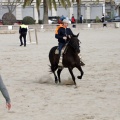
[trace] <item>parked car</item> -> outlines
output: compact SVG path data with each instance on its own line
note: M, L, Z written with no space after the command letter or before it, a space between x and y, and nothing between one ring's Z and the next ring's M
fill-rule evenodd
M114 17L112 17L114 18L107 21L109 22L120 22L120 16L116 16Z
M60 17L58 16L50 16L52 17L48 17L48 23L51 24L60 24L61 22ZM71 25L71 20L69 18L68 20Z
M51 24L58 24L59 16L52 16L48 17L48 23Z
M48 24L53 24L53 21L52 20L48 20Z
M106 15L105 17L105 21L110 22L111 19L110 16Z
M68 18L69 24L71 24L71 20L69 19ZM76 23L76 22L75 21L75 23Z

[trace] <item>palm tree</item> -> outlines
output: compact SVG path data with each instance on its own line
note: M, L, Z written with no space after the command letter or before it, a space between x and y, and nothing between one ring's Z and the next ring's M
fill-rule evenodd
M36 7L38 14L38 21L40 21L40 9L39 9L41 2L41 0L36 0ZM30 4L34 1L32 0L24 0L24 4L23 7L25 8L27 6L32 5Z
M43 17L43 24L48 24L48 7L47 0L43 0L43 6L44 10Z
M44 11L43 16L43 23L46 24L48 23L48 8L51 9L52 7L52 3L55 9L56 10L57 10L56 5L56 4L55 0L43 0L43 7ZM36 6L38 14L38 18L40 21L40 11L39 7L40 9L41 0L36 0ZM32 5L30 4L34 1L32 0L24 0L24 7L28 5Z
M40 9L39 9L41 2L41 0L36 0L36 6L38 14L38 24L40 21Z
M59 4L61 4L65 9L68 4L69 8L71 6L71 2L70 1L72 0L58 0Z
M71 6L70 0L57 0L59 1L53 0L43 0L43 4L44 8L43 6L44 10L43 23L46 23L44 24L48 23L48 7L50 11L52 9L52 5L56 11L57 9L57 5L58 1L65 9L66 7L66 5ZM38 0L38 1L39 1L40 0Z
M81 14L81 0L72 0L73 4L75 1L77 4L77 19L78 21Z
M77 4L77 19L78 21L81 14L81 0L76 0Z
M43 16L44 14L43 19L43 23L46 24L48 23L48 7L51 11L52 7L53 6L56 11L57 9L57 5L58 1L65 9L67 5L70 6L71 6L70 0L57 0L59 1L53 0L43 0L43 6L44 12ZM40 12L39 8L41 3L41 0L36 0L36 6L38 13L39 21L40 19ZM33 1L34 0L24 0L24 7L31 4Z

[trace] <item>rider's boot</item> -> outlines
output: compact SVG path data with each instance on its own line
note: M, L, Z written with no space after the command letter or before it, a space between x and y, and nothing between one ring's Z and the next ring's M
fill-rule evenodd
M60 56L58 66L63 67L62 60L62 56Z
M58 66L62 68L63 66L62 62L63 58L63 51L61 49L60 56Z

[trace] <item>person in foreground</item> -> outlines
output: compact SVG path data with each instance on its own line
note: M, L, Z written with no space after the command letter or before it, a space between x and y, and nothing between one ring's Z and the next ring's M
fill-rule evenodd
M6 101L6 107L9 111L11 108L11 102L8 91L7 91L6 87L3 82L1 75L0 76L0 90L2 94Z
M75 36L70 28L68 28L69 21L65 19L61 22L63 22L63 24L61 24L56 28L55 33L55 38L58 39L58 44L59 48L58 46L59 50L59 53L60 57L59 64L57 65L62 66L62 56L61 52L62 48L66 45L68 36L70 39L71 36L76 37L76 34ZM81 60L81 65L84 66L85 65Z
M22 37L24 39L24 47L26 47L26 41L27 29L28 26L22 23L19 28L20 40L20 46L22 46L23 44Z

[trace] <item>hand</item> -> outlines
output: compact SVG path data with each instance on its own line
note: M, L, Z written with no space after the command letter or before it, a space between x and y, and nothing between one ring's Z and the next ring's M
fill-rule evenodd
M11 108L11 104L10 103L6 103L6 107L9 111Z
M71 38L70 34L69 36L68 34L68 38Z
M68 39L66 38L68 37L63 37L64 40Z

